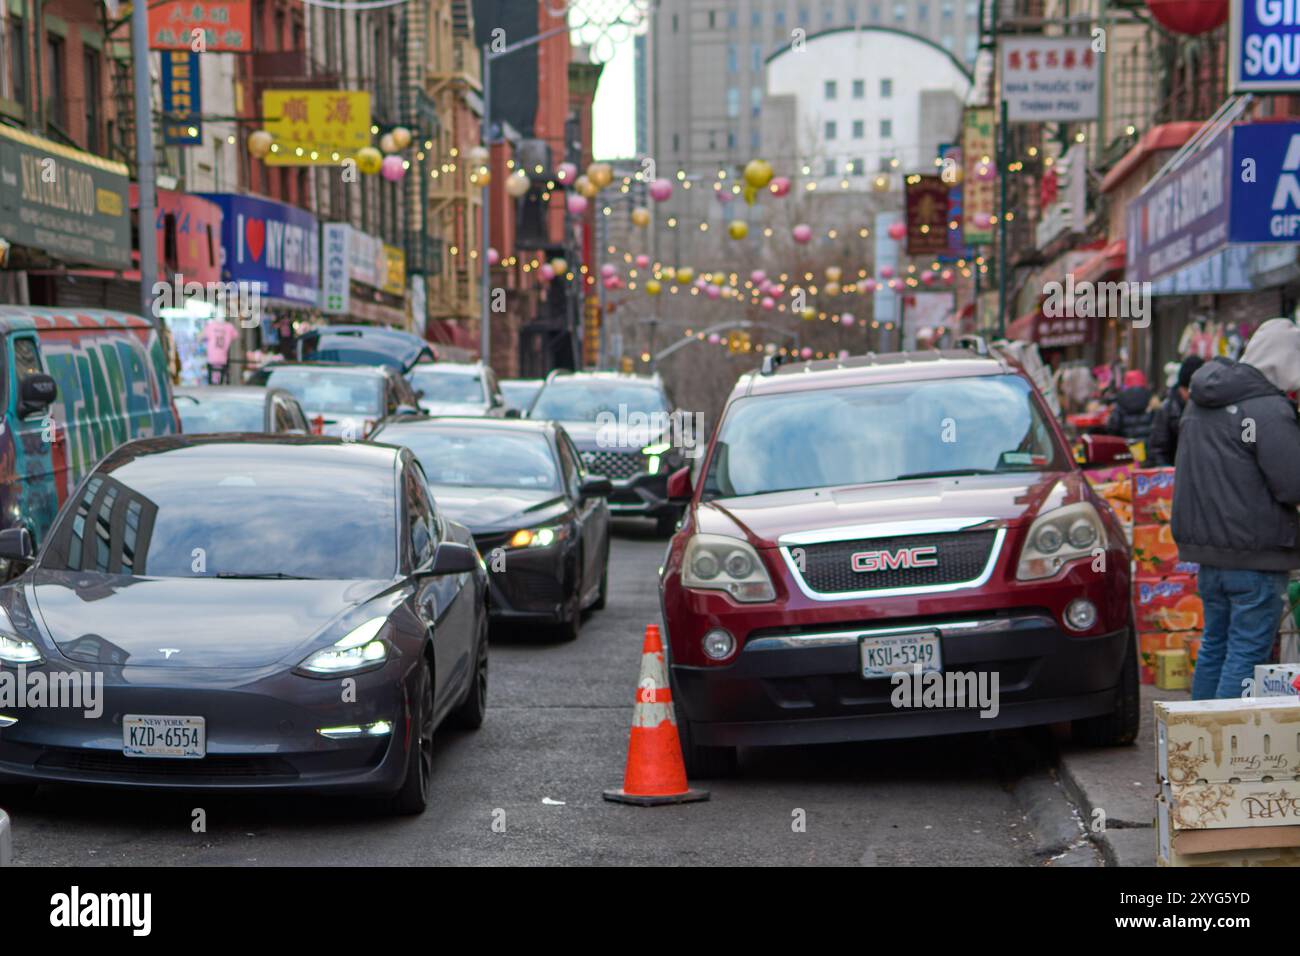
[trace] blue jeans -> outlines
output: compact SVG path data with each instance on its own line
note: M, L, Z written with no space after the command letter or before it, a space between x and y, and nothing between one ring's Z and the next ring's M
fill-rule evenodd
M1255 665L1268 663L1284 609L1283 600L1288 581L1288 573L1211 567L1202 565L1198 575L1198 588L1204 607L1205 626L1192 684L1193 700L1242 697L1244 681L1253 678Z

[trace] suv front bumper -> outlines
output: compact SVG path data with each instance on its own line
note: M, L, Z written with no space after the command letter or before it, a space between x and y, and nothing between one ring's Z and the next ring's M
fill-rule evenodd
M779 745L892 739L1032 726L1102 715L1114 709L1126 654L1133 639L1129 629L1092 637L1068 636L1047 613L1029 612L1004 615L909 621L886 625L876 620L859 628L842 625L819 629L754 631L731 665L700 667L671 665L672 695L689 720L694 743L708 746ZM995 716L981 716L981 706L898 707L891 701L896 684L888 678L864 679L860 676L860 637L895 634L918 629L939 633L943 673L960 672L984 677L989 688L995 671L998 676Z

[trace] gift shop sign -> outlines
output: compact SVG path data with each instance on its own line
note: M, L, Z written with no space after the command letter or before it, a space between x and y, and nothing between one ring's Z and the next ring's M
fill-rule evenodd
M313 215L299 208L274 201L236 194L201 194L221 207L223 216L222 229L223 272L229 281L255 283L265 297L311 308L318 306L320 277L319 266L319 237L317 221Z
M1229 22L1229 84L1231 92L1277 92L1300 91L1300 5L1293 0L1232 0Z

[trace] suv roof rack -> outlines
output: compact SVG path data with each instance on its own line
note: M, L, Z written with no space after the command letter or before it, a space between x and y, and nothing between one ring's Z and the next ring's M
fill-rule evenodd
M773 353L764 356L760 372L761 375L768 376L775 374L777 370L785 360L785 356Z
M987 340L982 336L974 334L970 334L959 337L956 343L959 348L975 352L978 356L990 356L991 352Z

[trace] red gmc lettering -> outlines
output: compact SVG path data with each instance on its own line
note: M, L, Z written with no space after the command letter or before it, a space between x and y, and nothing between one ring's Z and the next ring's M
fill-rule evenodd
M851 560L852 569L856 572L867 573L888 570L934 567L938 565L936 546L926 546L900 549L896 551L884 550L859 552L852 555Z

